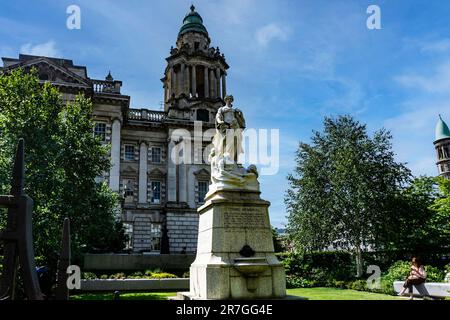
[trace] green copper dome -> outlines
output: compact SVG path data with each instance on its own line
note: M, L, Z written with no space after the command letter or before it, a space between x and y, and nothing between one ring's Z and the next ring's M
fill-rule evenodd
M441 140L442 139L446 139L450 138L450 132L449 128L446 123L442 120L441 116L439 114L439 118L435 131L435 141Z
M190 8L191 10L185 17L183 20L183 24L181 28L180 27L179 36L180 36L185 33L190 32L195 32L202 33L208 36L208 32L203 24L203 20L201 16L195 11L195 7L192 5Z

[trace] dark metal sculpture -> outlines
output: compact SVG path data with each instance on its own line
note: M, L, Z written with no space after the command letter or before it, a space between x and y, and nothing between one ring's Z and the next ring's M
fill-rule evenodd
M55 296L56 300L69 300L69 290L67 285L67 281L68 277L67 270L70 265L71 256L70 241L70 219L65 217L62 236L60 256L59 258L57 272L57 279L56 283Z
M28 300L42 300L43 296L40 288L35 266L35 261L33 245L32 226L32 218L33 200L24 193L24 174L25 170L24 161L24 140L20 138L15 158L10 195L4 195L0 196L0 206L8 208L6 230L0 233L0 239L4 244L4 249L3 272L0 279L0 300L14 300L16 297L16 285L18 269L20 270L23 281L24 292Z

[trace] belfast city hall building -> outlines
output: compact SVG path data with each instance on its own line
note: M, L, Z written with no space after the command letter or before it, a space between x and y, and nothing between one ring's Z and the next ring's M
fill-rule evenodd
M26 70L36 69L41 82L49 82L58 88L66 101L74 100L77 95L81 93L90 98L93 104L94 133L106 144L110 144L111 169L102 177L109 184L110 188L121 196L121 215L130 239L128 246L134 252L171 253L194 253L197 246L198 218L197 209L204 201L210 181L210 167L204 160L205 147L210 143L194 134L194 127L201 123L202 130L214 129L215 113L224 103L228 65L220 49L211 46L211 40L201 17L192 5L189 13L185 16L176 41L176 46L172 47L161 79L164 97L164 110L136 109L130 108L130 96L121 92L122 82L116 79L109 73L104 80L89 78L86 66L75 65L72 60L20 54L18 58L3 58L3 72L18 68ZM188 149L193 160L189 163L179 163L170 157L181 143L195 146ZM173 138L173 131L183 129L191 133L191 137L180 139Z

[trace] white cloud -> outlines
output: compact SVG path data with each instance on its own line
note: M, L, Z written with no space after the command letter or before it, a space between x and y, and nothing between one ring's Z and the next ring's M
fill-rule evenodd
M413 110L408 110L396 117L385 120L385 127L392 132L394 137L393 144L398 160L402 162L407 162L407 165L411 170L414 175L436 175L437 171L434 157L435 153L433 144L434 138L434 130L440 111L447 108L445 105L437 106L433 106L425 104L420 104Z
M427 42L422 44L421 49L422 51L427 52L445 52L449 50L450 48L450 38L446 38L438 41L432 42Z
M394 133L394 145L400 159L409 162L409 167L415 175L425 174L430 175L437 175L435 152L433 144L434 138L434 129L438 119L438 115L442 114L444 120L449 121L450 99L450 58L443 61L439 58L428 71L420 73L419 72L400 75L394 78L399 84L407 88L415 90L409 99L402 104L403 112L397 116L387 120L384 124ZM423 53L436 55L447 54L450 50L450 37L434 41L422 40L409 40L408 42L419 49Z
M281 26L275 23L271 23L267 25L266 25L258 30L256 33L256 40L259 45L264 47L268 45L271 41L276 40L285 41L288 39L289 33L289 29L283 26Z
M421 90L423 91L433 93L450 93L450 61L445 62L437 67L433 75L419 75L415 74L403 75L396 77L394 79L404 86Z
M385 121L385 127L393 132L394 138L394 148L398 156L399 160L408 162L409 167L415 175L427 174L428 175L437 175L435 153L433 144L434 138L434 129L438 119L438 115L441 113L445 120L449 121L450 99L450 58L442 63L436 62L430 71L412 73L398 76L394 78L399 84L407 88L414 89L413 93L401 104L401 110L400 114ZM426 50L443 51L447 45L445 40L428 45Z
M55 57L60 57L62 56L60 52L56 47L56 42L52 40L48 41L49 42L34 45L31 43L29 43L22 45L20 49L20 53L38 56Z

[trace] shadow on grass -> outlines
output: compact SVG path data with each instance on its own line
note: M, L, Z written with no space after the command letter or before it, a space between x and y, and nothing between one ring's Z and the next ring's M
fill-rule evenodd
M168 297L172 296L176 296L176 293L171 292L167 292L161 293L126 293L120 294L120 300L167 300ZM112 293L90 293L88 294L83 294L72 296L71 295L70 300L80 301L87 300L94 300L98 301L107 300L113 300L114 294Z

